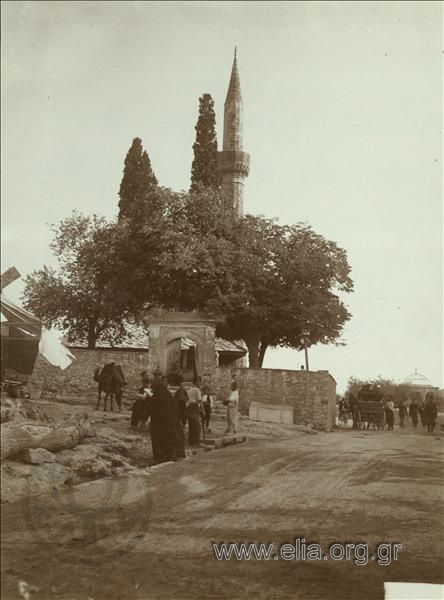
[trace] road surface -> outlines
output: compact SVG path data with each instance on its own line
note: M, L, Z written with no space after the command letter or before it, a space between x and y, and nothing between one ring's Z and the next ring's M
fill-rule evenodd
M3 539L2 600L19 599L19 584L31 600L189 600L350 599L383 599L385 581L442 583L443 548L442 459L442 436L409 430L389 432L340 430L329 434L303 435L281 440L256 440L197 456L134 476L117 480L101 480L42 497L2 506ZM270 560L216 560L211 544L223 542L274 544ZM294 543L297 538L320 545L326 560L284 560L278 553L283 542ZM351 554L349 560L334 560L327 554L331 543L368 543L367 564L358 565ZM397 559L385 565L377 564L375 549L380 543L399 543Z

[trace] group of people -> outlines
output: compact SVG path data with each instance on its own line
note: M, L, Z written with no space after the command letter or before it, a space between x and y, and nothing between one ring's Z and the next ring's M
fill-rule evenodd
M141 373L142 383L132 409L131 422L131 427L135 428L141 423L146 423L150 418L150 429L154 462L159 463L171 460L176 461L180 458L185 457L185 429L188 428L188 441L191 446L199 446L202 432L204 440L206 433L210 432L211 416L214 405L214 399L208 385L204 385L201 390L199 384L195 383L187 390L183 382L179 382L179 386L173 396L168 387L168 379L157 371L152 382L145 371ZM227 400L223 402L227 407L227 425L225 433L236 433L237 427L238 392L237 383L233 380Z
M350 415L353 420L353 428L358 428L360 420L360 403L368 401L380 402L384 412L386 426L388 430L394 430L395 409L394 396L391 395L385 398L379 386L364 385L356 396L351 394L348 400L346 398L342 398L339 403L339 422L347 424ZM400 400L398 406L398 415L400 428L405 428L405 421L406 417L410 417L412 426L416 428L420 419L422 427L427 429L429 433L433 433L436 423L438 411L434 398L433 392L426 392L425 401L420 403L413 397L408 407L404 399Z
M433 433L436 425L437 416L438 412L434 397L432 392L428 392L425 397L425 402L421 404L418 403L414 397L408 409L408 415L410 416L413 427L418 427L418 415L423 428L427 427L429 433ZM407 415L407 408L402 400L399 406L399 412L400 426L404 428L404 420Z
M210 423L214 402L213 397L208 386L203 387L202 392L195 382L187 392L183 382L180 382L179 387L175 393L174 397L177 403L182 424L184 429L188 423L188 432L189 442L191 446L197 446L200 442L201 429L204 434L210 431Z

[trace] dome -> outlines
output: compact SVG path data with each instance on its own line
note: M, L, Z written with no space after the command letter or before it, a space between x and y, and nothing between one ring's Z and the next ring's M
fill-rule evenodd
M418 373L416 367L415 370L416 371L405 378L403 383L414 386L431 387L433 387L432 386L429 380L422 374Z

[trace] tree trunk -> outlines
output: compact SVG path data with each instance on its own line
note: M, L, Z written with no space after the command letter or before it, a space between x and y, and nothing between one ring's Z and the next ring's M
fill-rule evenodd
M83 417L74 423L59 424L55 426L50 426L33 422L15 422L11 421L1 425L1 459L13 456L23 450L33 448L42 448L53 451L69 448L73 448L79 443L82 438L95 435L95 432L88 417Z
M96 345L97 337L96 327L96 323L94 321L94 324L90 324L88 328L88 332L87 339L88 349L95 349Z
M269 345L267 341L261 340L259 354L259 365L262 369L264 357L267 349Z
M243 339L246 343L248 349L249 361L249 368L260 368L259 357L259 350L260 336L254 334Z

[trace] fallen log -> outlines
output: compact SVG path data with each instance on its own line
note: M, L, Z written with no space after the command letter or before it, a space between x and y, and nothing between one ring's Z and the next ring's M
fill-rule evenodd
M95 435L95 431L86 415L75 422L71 423L66 422L53 425L39 424L27 421L21 422L9 422L1 424L1 459L10 457L26 449L41 448L52 451L73 448L78 445L81 440L86 437L91 437Z

